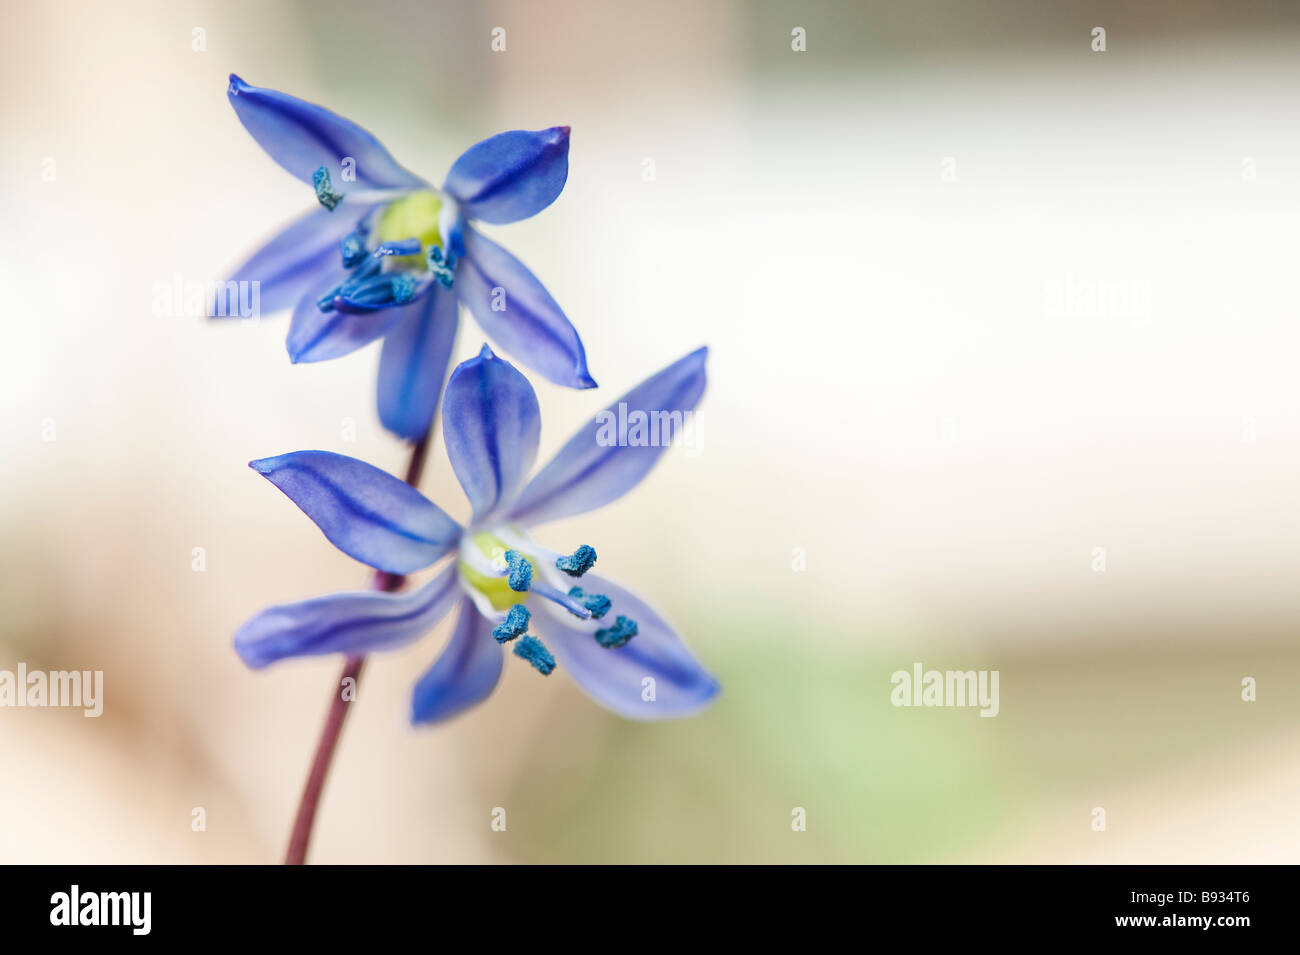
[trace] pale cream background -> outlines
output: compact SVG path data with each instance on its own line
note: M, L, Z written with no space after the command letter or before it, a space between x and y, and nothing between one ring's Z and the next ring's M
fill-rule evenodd
M716 709L688 725L632 727L597 709L560 672L547 681L513 666L490 703L444 729L413 731L403 723L408 692L446 633L369 664L326 798L313 858L323 861L611 860L1294 861L1300 835L1296 623L1300 602L1295 280L1300 164L1295 102L1298 22L1285 8L1170 4L1039 6L736 3L51 3L14 8L3 39L0 414L0 667L104 668L109 709L99 721L60 711L0 711L0 861L273 861L278 857L338 662L313 660L250 675L228 646L237 624L264 605L362 584L365 575L244 466L248 459L307 446L343 451L398 470L403 453L373 416L374 349L325 365L290 367L283 352L284 317L225 327L152 311L156 283L212 280L313 197L259 152L224 99L227 72L323 103L372 129L404 163L436 181L463 147L502 128L572 125L571 181L556 205L532 221L492 231L542 277L581 331L601 392L574 394L540 383L545 456L583 419L655 369L705 342L712 347L700 453L672 452L638 492L604 511L546 529L555 547L593 542L603 564L673 618L727 688ZM888 674L912 664L1002 669L1002 715L891 709ZM1140 310L1055 307L1052 291L1065 281L1103 283L1151 303ZM465 505L440 454L422 489L457 514ZM809 809L809 832L789 832L791 806ZM490 833L489 810L505 805L510 832ZM1088 830L1091 807L1108 807L1109 832ZM467 320L458 347L468 356L482 340ZM489 29L507 27L508 52L490 52ZM1258 703L1237 698L1245 675L1259 679ZM808 29L807 53L789 50L792 26ZM1088 49L1095 25L1108 27L1108 52ZM208 831L190 832L193 806L207 808ZM206 548L207 572L191 572L191 548ZM1092 573L1093 547L1106 548L1107 572ZM792 549L806 549L807 572L791 572Z

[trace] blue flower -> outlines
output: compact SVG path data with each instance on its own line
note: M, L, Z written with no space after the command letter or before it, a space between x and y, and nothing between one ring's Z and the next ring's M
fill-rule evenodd
M330 111L277 91L250 86L232 73L227 95L244 127L283 168L313 188L322 206L291 223L235 271L230 282L259 282L260 304L268 311L294 309L286 346L294 363L333 359L383 337L378 386L378 411L385 427L403 438L419 438L433 421L456 332L459 302L465 305L489 337L508 353L556 384L576 388L594 388L579 335L548 292L522 263L470 225L474 220L499 225L527 218L549 206L561 193L568 174L569 127L500 133L468 149L452 166L440 191L400 165L371 133Z
M553 460L528 480L538 449L540 419L537 398L523 374L484 346L480 355L458 366L449 379L443 409L444 438L451 465L473 508L464 528L408 484L362 461L325 451L301 451L250 463L297 504L340 550L378 570L407 575L451 555L453 562L427 584L408 593L341 593L268 609L242 626L234 647L249 666L262 667L284 658L325 653L364 654L408 644L455 609L459 617L448 645L414 688L411 713L414 723L439 722L487 698L499 679L504 646L545 675L559 664L599 703L628 718L649 719L689 715L704 707L720 689L661 616L635 595L591 571L597 550L586 544L567 554L547 550L530 535L530 526L586 512L622 497L648 474L705 389L706 348L693 352L643 382L575 434ZM658 440L645 441L645 422L659 422Z

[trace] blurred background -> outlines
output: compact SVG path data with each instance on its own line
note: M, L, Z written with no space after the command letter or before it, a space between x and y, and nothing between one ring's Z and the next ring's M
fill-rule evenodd
M313 198L246 135L225 98L228 73L323 104L371 129L404 165L436 182L466 146L505 128L573 127L569 185L536 219L491 231L539 275L582 333L600 392L572 393L541 382L543 461L585 419L651 372L703 343L712 347L697 449L674 448L637 492L601 512L544 528L544 544L594 543L604 570L655 603L725 686L714 707L688 722L637 725L605 713L566 678L510 665L489 703L434 730L406 726L409 691L448 633L369 661L327 787L310 859L320 862L1286 862L1300 850L1300 545L1296 208L1300 207L1300 8L1285 3L781 2L154 2L50 3L15 8L0 44L3 347L0 351L0 669L103 669L106 711L0 709L0 862L273 862L279 859L340 662L330 657L247 672L229 646L235 628L263 606L364 585L366 574L245 465L251 458L317 446L400 470L406 449L380 429L372 403L377 346L336 362L290 367L283 349L287 315L218 325L154 305L158 287L216 280ZM1000 670L1000 714L890 706L891 672L925 668ZM439 444L421 489L457 516L467 511ZM467 320L457 348L468 357L483 340ZM493 807L507 809L507 831L491 831Z

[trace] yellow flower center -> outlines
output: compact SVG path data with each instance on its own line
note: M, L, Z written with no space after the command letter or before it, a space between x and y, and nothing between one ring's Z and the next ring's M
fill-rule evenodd
M509 586L507 576L490 576L482 573L470 566L466 560L460 559L459 567L465 581L485 596L494 609L503 612L507 611L511 605L524 602L525 595L514 591ZM504 569L507 546L497 535L485 532L473 534L469 542L484 556ZM523 555L537 575L537 566L535 559L528 555Z
M423 269L425 265L425 255L429 247L444 245L438 226L438 222L442 204L440 196L437 192L427 190L412 193L389 204L380 215L375 231L378 243L399 241L412 238L418 238L422 245L420 254L392 258L389 265L390 269Z

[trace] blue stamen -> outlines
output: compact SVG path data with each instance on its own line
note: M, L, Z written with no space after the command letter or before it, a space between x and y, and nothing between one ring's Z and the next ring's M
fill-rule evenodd
M417 288L416 278L404 273L380 274L355 285L350 280L336 294L334 305L344 311L366 311L406 304L414 299Z
M541 641L534 636L526 635L519 640L514 646L513 653L528 662L544 675L549 675L554 669L556 665L555 659Z
M348 278L340 286L343 295L347 296L381 273L382 268L385 258L395 253L393 247L394 243L384 243L369 252L356 264Z
M596 561L596 552L591 546L583 544L572 555L558 557L555 563L558 569L572 577L580 577L590 569Z
M517 551L512 549L506 551L505 556L509 569L508 584L511 590L518 592L524 592L529 591L533 576L533 569L531 563Z
M344 284L345 288L351 285L355 285L377 274L381 271L384 258L387 254L381 245L366 256L353 270L351 274Z
M399 241L382 243L360 260L348 278L341 286L343 297L351 297L351 293L360 288L380 273L385 259L391 256L399 256L408 255L419 251L419 239L409 239Z
M331 311L335 306L332 301L337 297L349 298L367 282L379 274L382 264L383 253L378 249L373 252L368 252L353 268L350 276L341 284L317 301L317 305L323 311Z
M515 604L510 607L506 619L492 630L493 636L499 644L503 644L525 633L530 619L531 614L523 604Z
M342 263L345 268L352 269L361 263L368 254L365 244L365 235L357 231L346 236L341 243Z
M317 305L321 312L329 312L337 308L346 312L366 311L406 304L413 300L418 289L418 283L411 274L400 272L386 274L381 271L385 259L392 256L403 256L418 253L421 246L420 240L415 238L383 243L370 252L365 247L365 233L359 229L342 239L341 249L344 265L353 270L345 281L317 300Z
M445 260L441 247L434 245L429 247L426 257L428 267L440 284L446 289L452 288L454 280L454 259L448 256Z
M312 180L316 196L320 204L332 212L344 198L343 194L333 189L328 169L324 166L320 166L313 174Z
M562 591L551 586L542 581L534 581L531 588L532 592L561 606L574 616L584 620L589 619L592 615L590 611L580 603Z
M376 248L374 255L378 257L390 255L405 256L419 253L422 244L418 238L409 238L404 240L399 240L382 243Z
M608 612L612 604L611 600L606 595L595 593L587 593L580 587L575 586L569 591L568 596L582 603L590 612L593 619L600 619Z
M596 641L603 647L607 649L613 649L621 647L638 634L638 628L635 620L619 614L613 627L597 630L595 634Z

